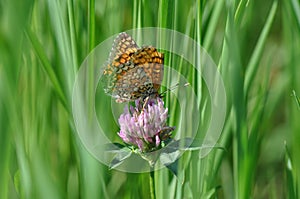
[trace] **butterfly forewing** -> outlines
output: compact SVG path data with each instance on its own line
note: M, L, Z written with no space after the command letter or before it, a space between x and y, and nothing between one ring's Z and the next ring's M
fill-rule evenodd
M111 63L116 59L122 55L122 54L127 53L134 52L138 49L138 45L136 43L132 38L132 37L127 34L128 33L123 32L118 35L114 41L112 47L109 57L108 61Z

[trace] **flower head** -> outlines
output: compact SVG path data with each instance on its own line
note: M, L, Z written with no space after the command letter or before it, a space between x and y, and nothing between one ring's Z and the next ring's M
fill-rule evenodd
M157 97L158 98L148 98L144 101L140 100L136 100L136 106L125 107L124 112L119 118L120 130L118 134L122 139L126 143L138 147L140 151L145 152L152 151L162 147L162 143L170 138L170 132L175 129L172 127L167 127L166 123L168 115L168 109L164 108L164 104L161 98Z

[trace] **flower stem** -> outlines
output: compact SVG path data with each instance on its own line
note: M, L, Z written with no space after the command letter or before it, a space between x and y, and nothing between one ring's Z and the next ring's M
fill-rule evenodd
M155 187L154 174L154 170L151 170L150 172L150 176L149 181L150 189L151 199L155 199L156 198L155 195Z

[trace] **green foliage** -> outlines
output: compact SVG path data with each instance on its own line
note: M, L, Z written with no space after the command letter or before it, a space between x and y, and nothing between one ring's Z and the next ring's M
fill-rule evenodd
M300 190L300 121L299 101L300 85L299 59L300 49L300 4L298 0L268 0L264 1L244 0L197 0L173 1L169 0L149 1L69 0L65 1L53 0L42 1L32 0L2 0L0 4L0 104L0 198L150 198L149 175L125 173L110 169L99 162L88 153L77 136L72 115L72 88L80 65L91 50L98 44L113 34L135 28L148 27L160 27L173 29L188 35L204 47L217 64L225 84L227 96L227 112L225 125L218 146L227 150L214 149L206 158L199 158L199 151L188 151L181 157L176 165L177 177L165 168L154 173L155 198L297 198ZM201 128L206 128L205 124L210 116L209 104L209 94L200 74L187 68L188 63L177 55L165 52L166 63L172 63L173 67L187 78L198 95L197 101L201 112ZM166 99L166 103L170 111L170 124L176 126L180 110L178 102L171 99L168 92ZM109 113L103 122L112 131L107 133L112 141L120 141L116 133L118 128L113 120L113 116ZM105 107L108 102L104 99L97 103L96 107ZM172 78L166 70L164 80L169 83ZM89 92L91 101L96 98L91 95L96 88L91 87ZM90 83L94 81L92 69L88 75ZM160 42L167 39L161 34ZM201 131L197 136L201 137Z

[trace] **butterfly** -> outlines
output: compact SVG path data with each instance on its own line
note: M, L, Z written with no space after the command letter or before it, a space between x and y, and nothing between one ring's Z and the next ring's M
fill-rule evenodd
M138 46L131 36L124 32L121 32L116 38L113 43L111 51L101 79L105 93L112 96L119 103L133 101L139 99L144 99L152 95L157 95L162 81L163 75L164 54L157 51L155 47L151 46L147 46L139 48Z

